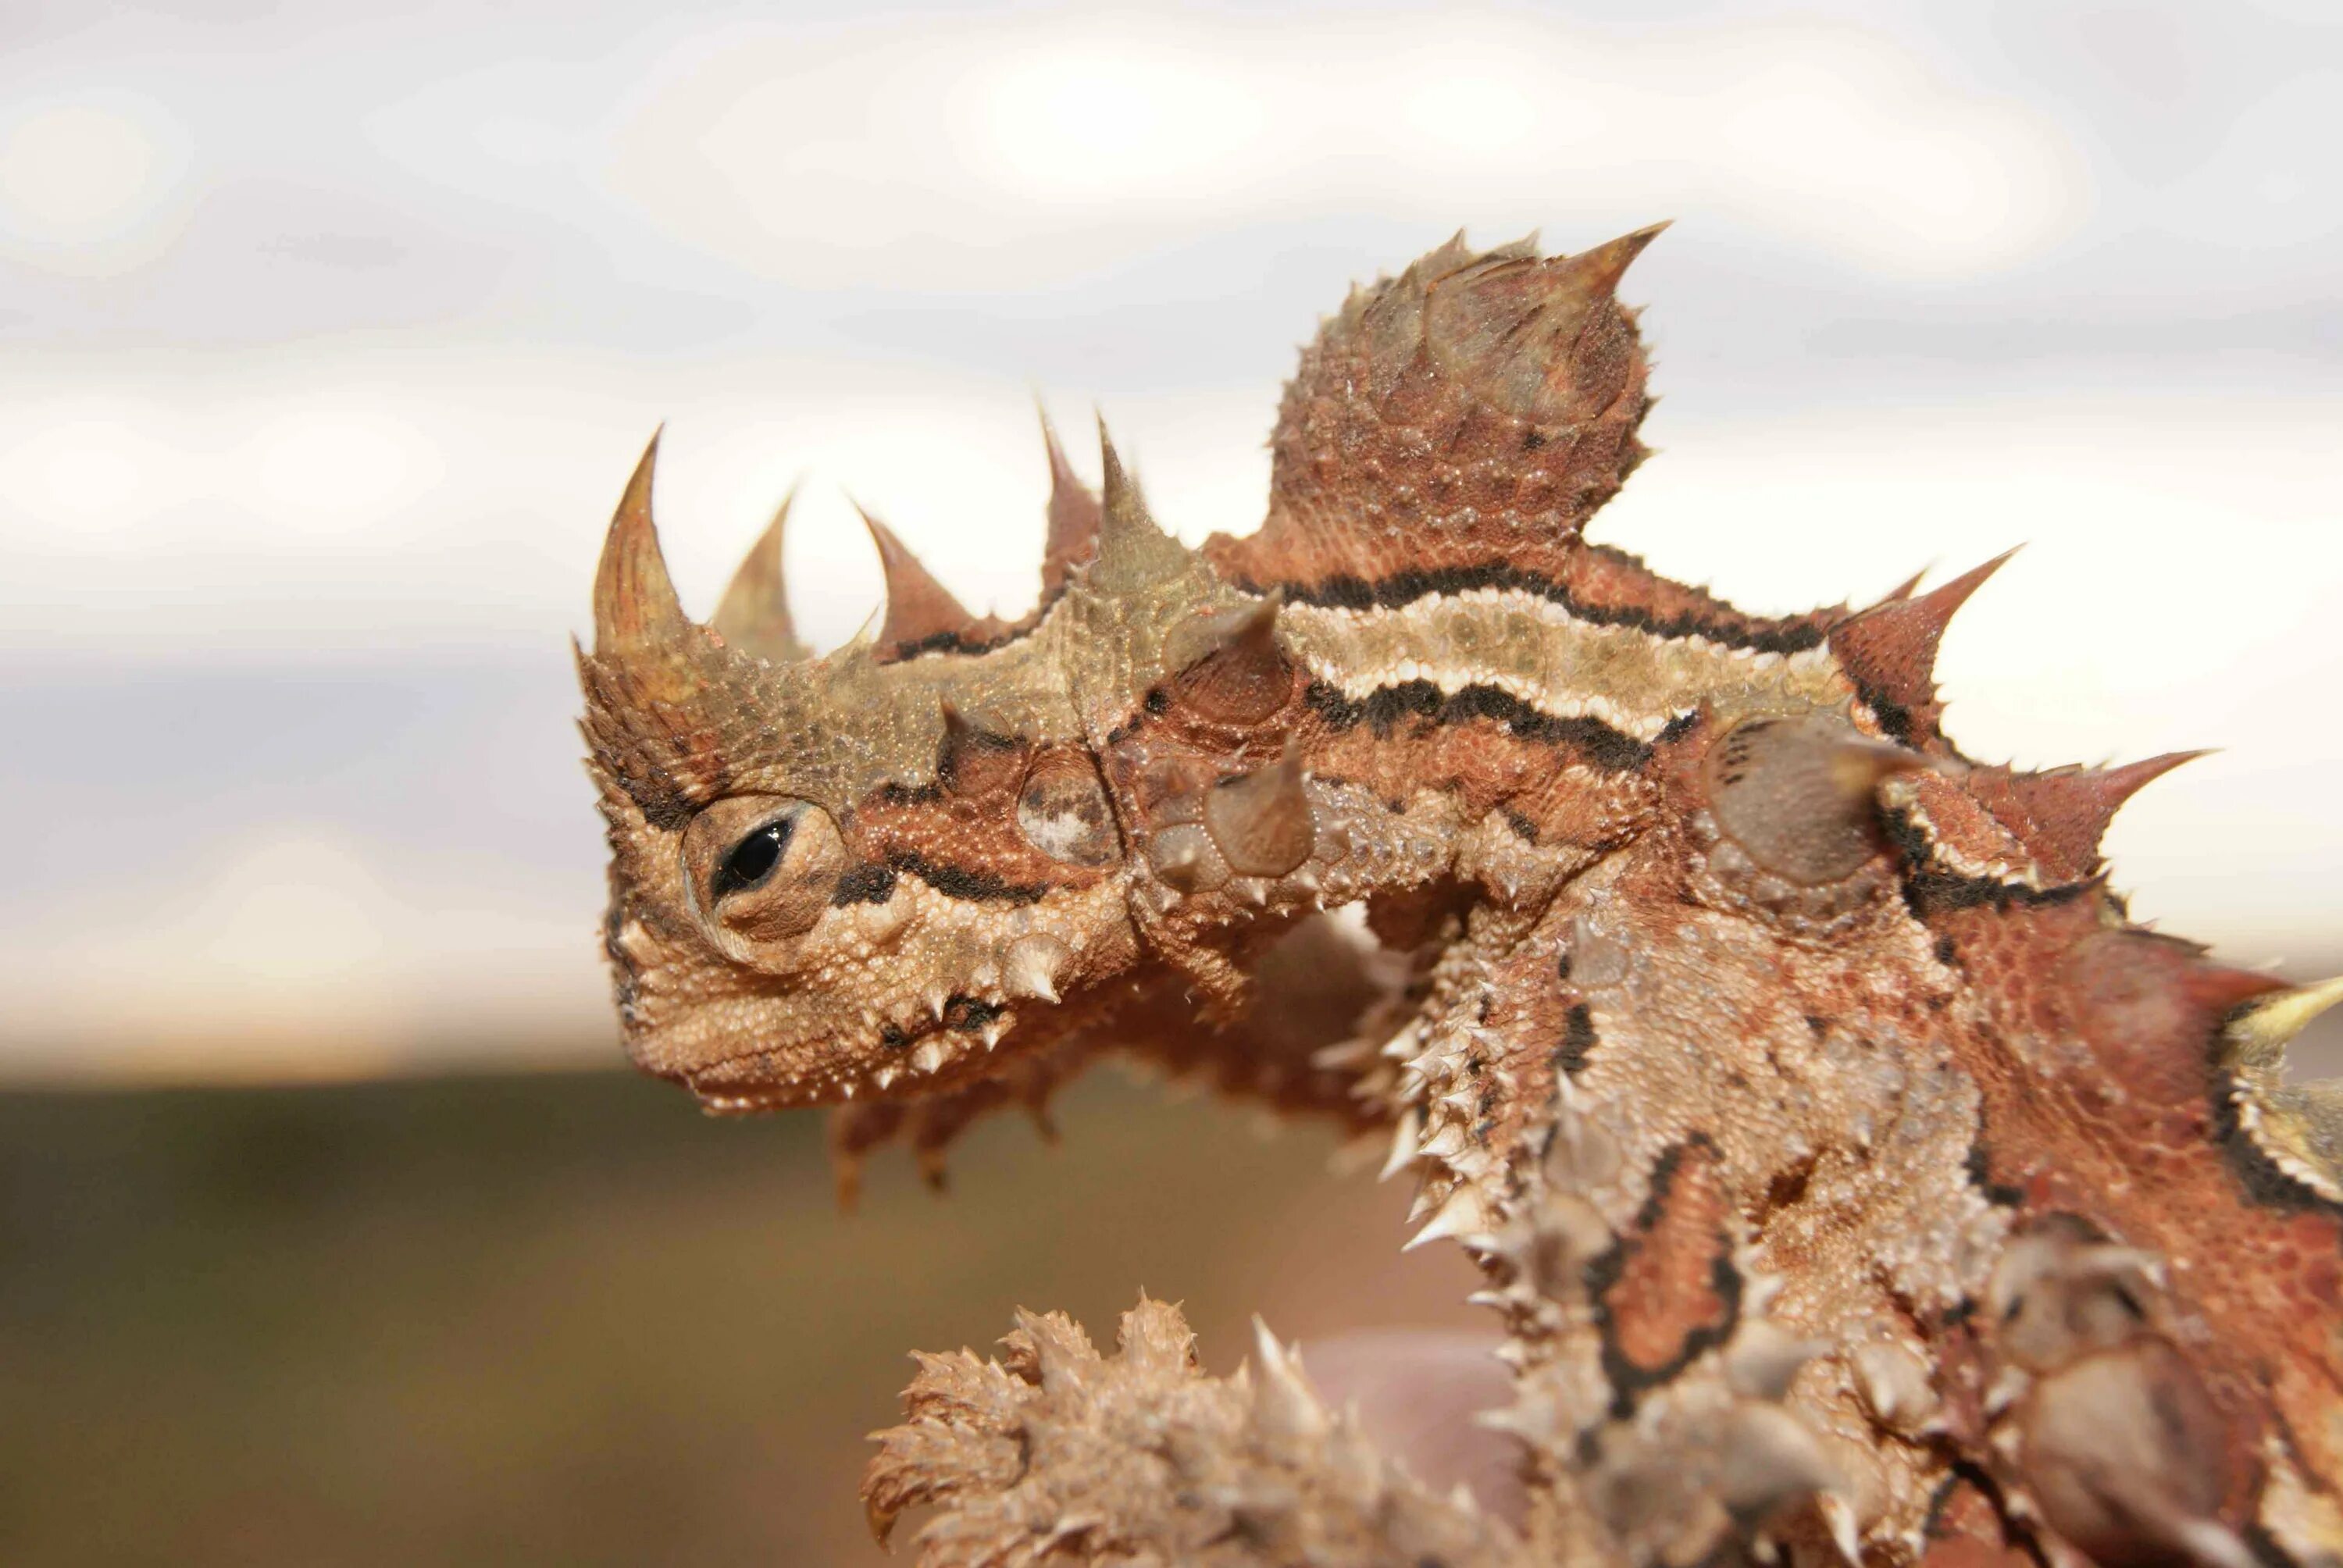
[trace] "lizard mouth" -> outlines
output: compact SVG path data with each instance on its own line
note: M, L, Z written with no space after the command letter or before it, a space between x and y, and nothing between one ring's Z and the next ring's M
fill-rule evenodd
M776 1082L737 1070L770 1055L770 1047L741 1051L690 1070L667 1075L689 1087L707 1112L728 1117L852 1101L864 1089L883 1092L911 1080L959 1075L951 1070L988 1057L1007 1039L1017 1020L1005 1005L956 994L947 1000L937 1018L924 1019L911 1030L891 1023L881 1026L879 1058L859 1058L856 1066L815 1081Z
M711 1116L735 1117L799 1107L805 1101L778 1090L768 1090L739 1093L724 1092L704 1088L695 1081L686 1081L702 1111Z

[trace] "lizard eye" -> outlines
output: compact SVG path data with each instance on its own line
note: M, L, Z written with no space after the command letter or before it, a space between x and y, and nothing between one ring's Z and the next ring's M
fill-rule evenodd
M785 816L752 830L731 849L717 869L711 884L711 895L719 903L731 893L755 889L768 880L782 859L796 825L794 817Z
M777 796L742 796L715 802L700 812L685 830L683 858L705 920L749 941L769 941L797 935L810 928L830 899L847 858L842 839L828 812L808 801Z

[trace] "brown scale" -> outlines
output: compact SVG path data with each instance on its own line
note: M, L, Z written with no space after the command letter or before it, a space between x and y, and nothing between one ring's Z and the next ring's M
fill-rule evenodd
M1569 554L1559 580L1574 603L1598 616L1684 630L1730 644L1788 648L1817 646L1829 628L1845 616L1844 607L1834 607L1787 618L1759 617L1744 612L1697 588L1676 584L1650 570L1640 559L1606 546L1590 544Z
M2206 753L2184 750L2111 769L2066 768L2030 773L1998 768L1975 769L1965 792L2006 829L2053 879L2063 881L2086 879L2101 869L2100 841L2120 808L2133 794L2168 771Z
M867 864L930 867L940 873L967 872L1007 890L997 896L1021 897L1021 889L1091 886L1107 874L1103 838L1091 825L1098 818L1096 775L1062 769L1052 754L1037 752L1016 739L973 730L960 721L949 732L935 778L926 787L879 794L866 800L854 813L856 848ZM1027 779L1037 775L1038 786L1028 793ZM1040 836L1030 823L1048 823Z
M1520 568L1559 571L1562 546L1641 457L1633 434L1644 410L1644 367L1631 320L1612 297L1618 278L1658 230L1652 228L1575 256L1541 260L1518 250L1475 260L1459 241L1424 259L1333 321L1289 389L1272 446L1272 514L1260 533L1242 539L1216 538L1207 550L1233 577L1307 586L1342 574L1373 581L1402 568L1423 572L1504 559Z
M2100 927L2087 904L2071 904L1995 921L2001 931L2031 930L2039 945L2004 946L2003 975L2036 974L2010 1010L2012 1034L2059 1042L2033 1072L2012 1073L2007 1063L1979 1064L1988 1108L1984 1127L2000 1165L2028 1173L2029 1205L2068 1213L2154 1256L2187 1262L2173 1280L2179 1304L2197 1322L2219 1322L2228 1328L2194 1352L2192 1373L2225 1421L2251 1431L2262 1356L2307 1370L2328 1357L2335 1297L2308 1301L2267 1283L2335 1276L2332 1268L2271 1267L2302 1229L2318 1232L2310 1255L2330 1261L2343 1246L2343 1230L2330 1215L2288 1215L2248 1200L2213 1134L2206 1060L2223 1017L2239 1004L2279 988L2268 978L2208 968L2187 943ZM2323 1462L2324 1428L2313 1408L2283 1397L2279 1410ZM2224 1498L2227 1512L2243 1509L2253 1477L2245 1465ZM2321 1376L2319 1398L2331 1398L2332 1383Z

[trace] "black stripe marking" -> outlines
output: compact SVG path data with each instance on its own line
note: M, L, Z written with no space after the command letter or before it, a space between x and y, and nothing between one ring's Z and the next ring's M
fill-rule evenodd
M980 1033L1006 1010L1002 1005L967 996L956 996L948 1002L946 1016L947 1026L956 1031L966 1033Z
M1663 1216L1675 1174L1687 1151L1697 1146L1714 1156L1716 1145L1704 1135L1696 1133L1664 1151L1653 1166L1650 1192L1630 1231L1622 1234L1606 1251L1586 1263L1583 1272L1599 1335L1599 1356L1613 1393L1610 1413L1614 1420L1631 1418L1642 1393L1671 1381L1703 1352L1728 1339L1738 1325L1744 1284L1732 1261L1728 1240L1720 1234L1718 1253L1712 1259L1710 1286L1724 1308L1722 1322L1692 1328L1667 1364L1647 1372L1629 1358L1617 1338L1617 1325L1605 1298L1622 1276L1635 1249L1644 1243Z
M1585 604L1564 585L1538 572L1504 561L1430 569L1406 568L1373 581L1345 573L1310 583L1260 584L1242 578L1234 585L1254 595L1281 590L1289 601L1342 609L1398 608L1434 595L1451 596L1483 588L1524 592L1557 604L1580 621L1597 626L1624 627L1675 641L1695 636L1727 647L1787 655L1822 646L1827 631L1819 625L1777 622L1746 629L1717 625L1689 613L1664 618L1639 607Z
M2077 899L2098 884L2087 879L2039 890L1954 871L1936 860L1934 845L1907 809L1884 807L1878 813L1881 825L1904 864L1903 892L1907 907L1923 921L1933 914L1981 907L2002 909L2054 905ZM1938 960L1951 966L1956 955L1939 945Z
M1011 645L1031 636L1063 596L1066 585L1062 582L1053 590L1046 594L1025 620L988 638L974 638L949 629L932 633L922 638L900 641L889 649L885 662L900 662L931 653L980 656Z
M1305 701L1331 729L1343 729L1367 724L1379 739L1390 739L1403 718L1419 718L1437 726L1479 719L1502 723L1513 734L1550 744L1569 745L1596 765L1617 772L1641 769L1651 759L1652 747L1592 717L1562 718L1548 714L1498 687L1473 683L1447 695L1431 680L1414 679L1380 688L1360 699L1350 699L1331 684L1313 678L1305 693Z
M2026 1189L1996 1181L1991 1174L1990 1153L1981 1129L1974 1138L1965 1156L1965 1169L1971 1183L1987 1201L2000 1207L2015 1207L2025 1201Z
M885 862L891 871L910 873L949 897L971 901L1001 901L1017 905L1030 904L1040 900L1049 890L1045 885L1010 883L993 873L930 861L912 850L900 849L889 851Z
M895 869L884 865L864 864L851 869L840 877L830 900L833 907L846 907L857 903L884 904L891 898L897 879Z
M2247 1198L2256 1205L2288 1212L2312 1211L2343 1219L2343 1206L2289 1173L2262 1149L2244 1126L2236 1102L2242 1087L2231 1073L2217 1069L2211 1073L2209 1089L2214 1138Z
M1597 1045L1597 1036L1587 1004L1581 1002L1573 1005L1566 1013L1564 1038L1553 1054L1553 1061L1557 1070L1574 1078L1585 1067L1589 1052Z
M1989 1475L1972 1462L1962 1457L1951 1459L1947 1473L1931 1496L1922 1527L1922 1539L1932 1543L1950 1539L1946 1528L1950 1504L1958 1493L1965 1488L1974 1491L1990 1512L1988 1517L1997 1523L2003 1518L1995 1501L1998 1490ZM2005 1533L1999 1543L2009 1547L2016 1544Z
M1855 678L1855 684L1858 699L1872 714L1888 738L1906 747L1917 749L1925 738L1916 739L1912 716L1908 708L1895 701L1869 683Z
M952 993L947 1000L941 1022L944 1027L957 1032L978 1034L1006 1010L1006 1007L960 993ZM908 1048L916 1037L893 1022L882 1022L880 1029L881 1043L888 1049L900 1050ZM933 1031L922 1029L920 1038Z

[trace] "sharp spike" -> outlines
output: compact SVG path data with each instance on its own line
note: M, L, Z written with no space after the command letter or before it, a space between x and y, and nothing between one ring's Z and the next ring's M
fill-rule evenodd
M1110 592L1126 592L1143 588L1185 568L1189 552L1153 520L1135 479L1126 471L1101 417L1099 427L1103 479L1101 528L1093 575L1099 586Z
M1217 614L1199 617L1179 623L1164 641L1161 663L1166 672L1177 672L1171 688L1176 704L1207 720L1241 729L1262 726L1292 699L1294 668L1277 638L1277 624L1282 603L1282 590L1276 590Z
M1828 753L1829 774L1851 801L1869 802L1883 780L1903 773L1941 771L1936 760L1904 747L1857 737L1838 742Z
M1475 1412L1470 1419L1473 1424L1484 1430L1510 1434L1534 1446L1543 1446L1554 1441L1562 1427L1554 1398L1533 1396L1524 1402Z
M886 590L886 613L879 638L881 648L897 650L941 636L966 633L975 625L975 618L924 568L891 530L857 503L856 508L870 534L880 558Z
M2087 876L2098 866L2101 839L2121 808L2143 787L2184 764L2210 754L2207 750L2175 751L2112 769L2065 769L2011 776L2006 784L2023 819L2006 823L2052 870L2068 879Z
M1733 1390L1745 1397L1780 1402L1805 1365L1832 1349L1830 1342L1796 1335L1772 1320L1760 1318L1745 1322L1725 1352L1724 1369Z
M607 657L621 648L656 646L680 637L692 624L683 611L661 554L652 515L651 498L662 427L651 437L628 485L609 527L598 571L594 598L597 655Z
M1882 603L1907 600L1913 597L1926 576L1928 568L1925 568L1912 575L1883 596ZM1655 403L1658 399L1654 398L1651 400Z
M1487 1230L1487 1212L1478 1194L1471 1186L1460 1184L1420 1231L1403 1244L1402 1251L1413 1250L1434 1241L1449 1237L1471 1237Z
M1386 1181L1414 1162L1419 1148L1423 1126L1422 1111L1411 1107L1401 1113L1394 1128L1389 1153L1378 1174L1377 1181Z
M1942 638L1955 613L2016 552L2015 548L1916 598L1890 598L1836 625L1828 635L1830 648L1883 726L1895 739L1916 745L1936 737L1941 709L1934 682L1934 666Z
M1045 408L1041 411L1041 422L1051 470L1051 488L1047 515L1044 558L1041 568L1042 594L1045 600L1061 591L1074 568L1097 556L1102 519L1101 503L1073 471Z
M1595 246L1569 258L1568 266L1575 275L1580 286L1606 295L1613 294L1629 266L1663 231L1669 227L1673 220L1663 220Z
M1279 761L1245 775L1222 781L1205 795L1203 825L1232 869L1245 876L1277 878L1292 872L1308 859L1314 847L1314 820L1298 754L1290 743Z
M1864 1562L1859 1524L1853 1505L1838 1493L1825 1492L1815 1498L1815 1505L1845 1568L1861 1568Z
M1716 1486L1720 1501L1737 1515L1761 1522L1789 1504L1819 1493L1835 1490L1844 1484L1808 1428L1799 1418L1778 1405L1745 1402L1729 1417Z
M1418 1146L1418 1152L1425 1157L1444 1161L1463 1153L1467 1147L1467 1136L1462 1122L1451 1120L1443 1121L1439 1128L1422 1139Z
M1282 650L1277 639L1277 623L1284 604L1282 588L1273 588L1266 594L1215 614L1197 618L1180 624L1166 640L1163 663L1168 670L1184 670L1214 654L1234 654L1256 673L1283 660Z
M1467 239L1465 228L1460 227L1447 240L1404 268L1396 282L1399 287L1422 290L1438 278L1453 273L1471 261L1474 255ZM1360 304L1363 306L1372 302L1381 290L1371 288L1360 293Z
M1605 483L1614 486L1624 468L1634 467L1633 430L1644 407L1644 367L1630 316L1615 304L1615 288L1625 270L1664 226L1654 225L1574 255L1541 259L1502 247L1428 279L1418 331L1396 318L1377 344L1388 375L1404 365L1394 357L1424 351L1443 372L1471 387L1477 397L1555 437L1566 429L1573 443L1601 427Z
M977 741L980 732L949 698L939 698L939 707L944 735L940 749L941 756L948 759L955 758Z
M727 643L774 662L793 662L809 658L809 651L797 638L787 598L782 557L786 521L797 492L794 484L777 508L768 526L742 560L709 624Z
M966 796L981 797L1004 789L1013 792L1023 776L1023 753L1014 739L990 731L982 723L969 717L949 698L938 699L942 732L937 753L936 776L940 782Z
M2268 993L2233 1010L2225 1025L2223 1033L2231 1064L2243 1068L2272 1072L2283 1066L2287 1046L2318 1016L2343 1000L2343 976L2315 984Z
M1323 1407L1303 1376L1297 1355L1279 1343L1264 1321L1257 1315L1253 1320L1255 1358L1260 1369L1259 1380L1253 1386L1252 1412L1254 1425L1273 1439L1289 1439L1322 1433L1327 1423Z
M1072 956L1063 942L1055 937L1036 931L1017 939L1010 944L1001 963L1004 988L1013 995L1029 996L1053 1003L1061 1000L1056 981Z

